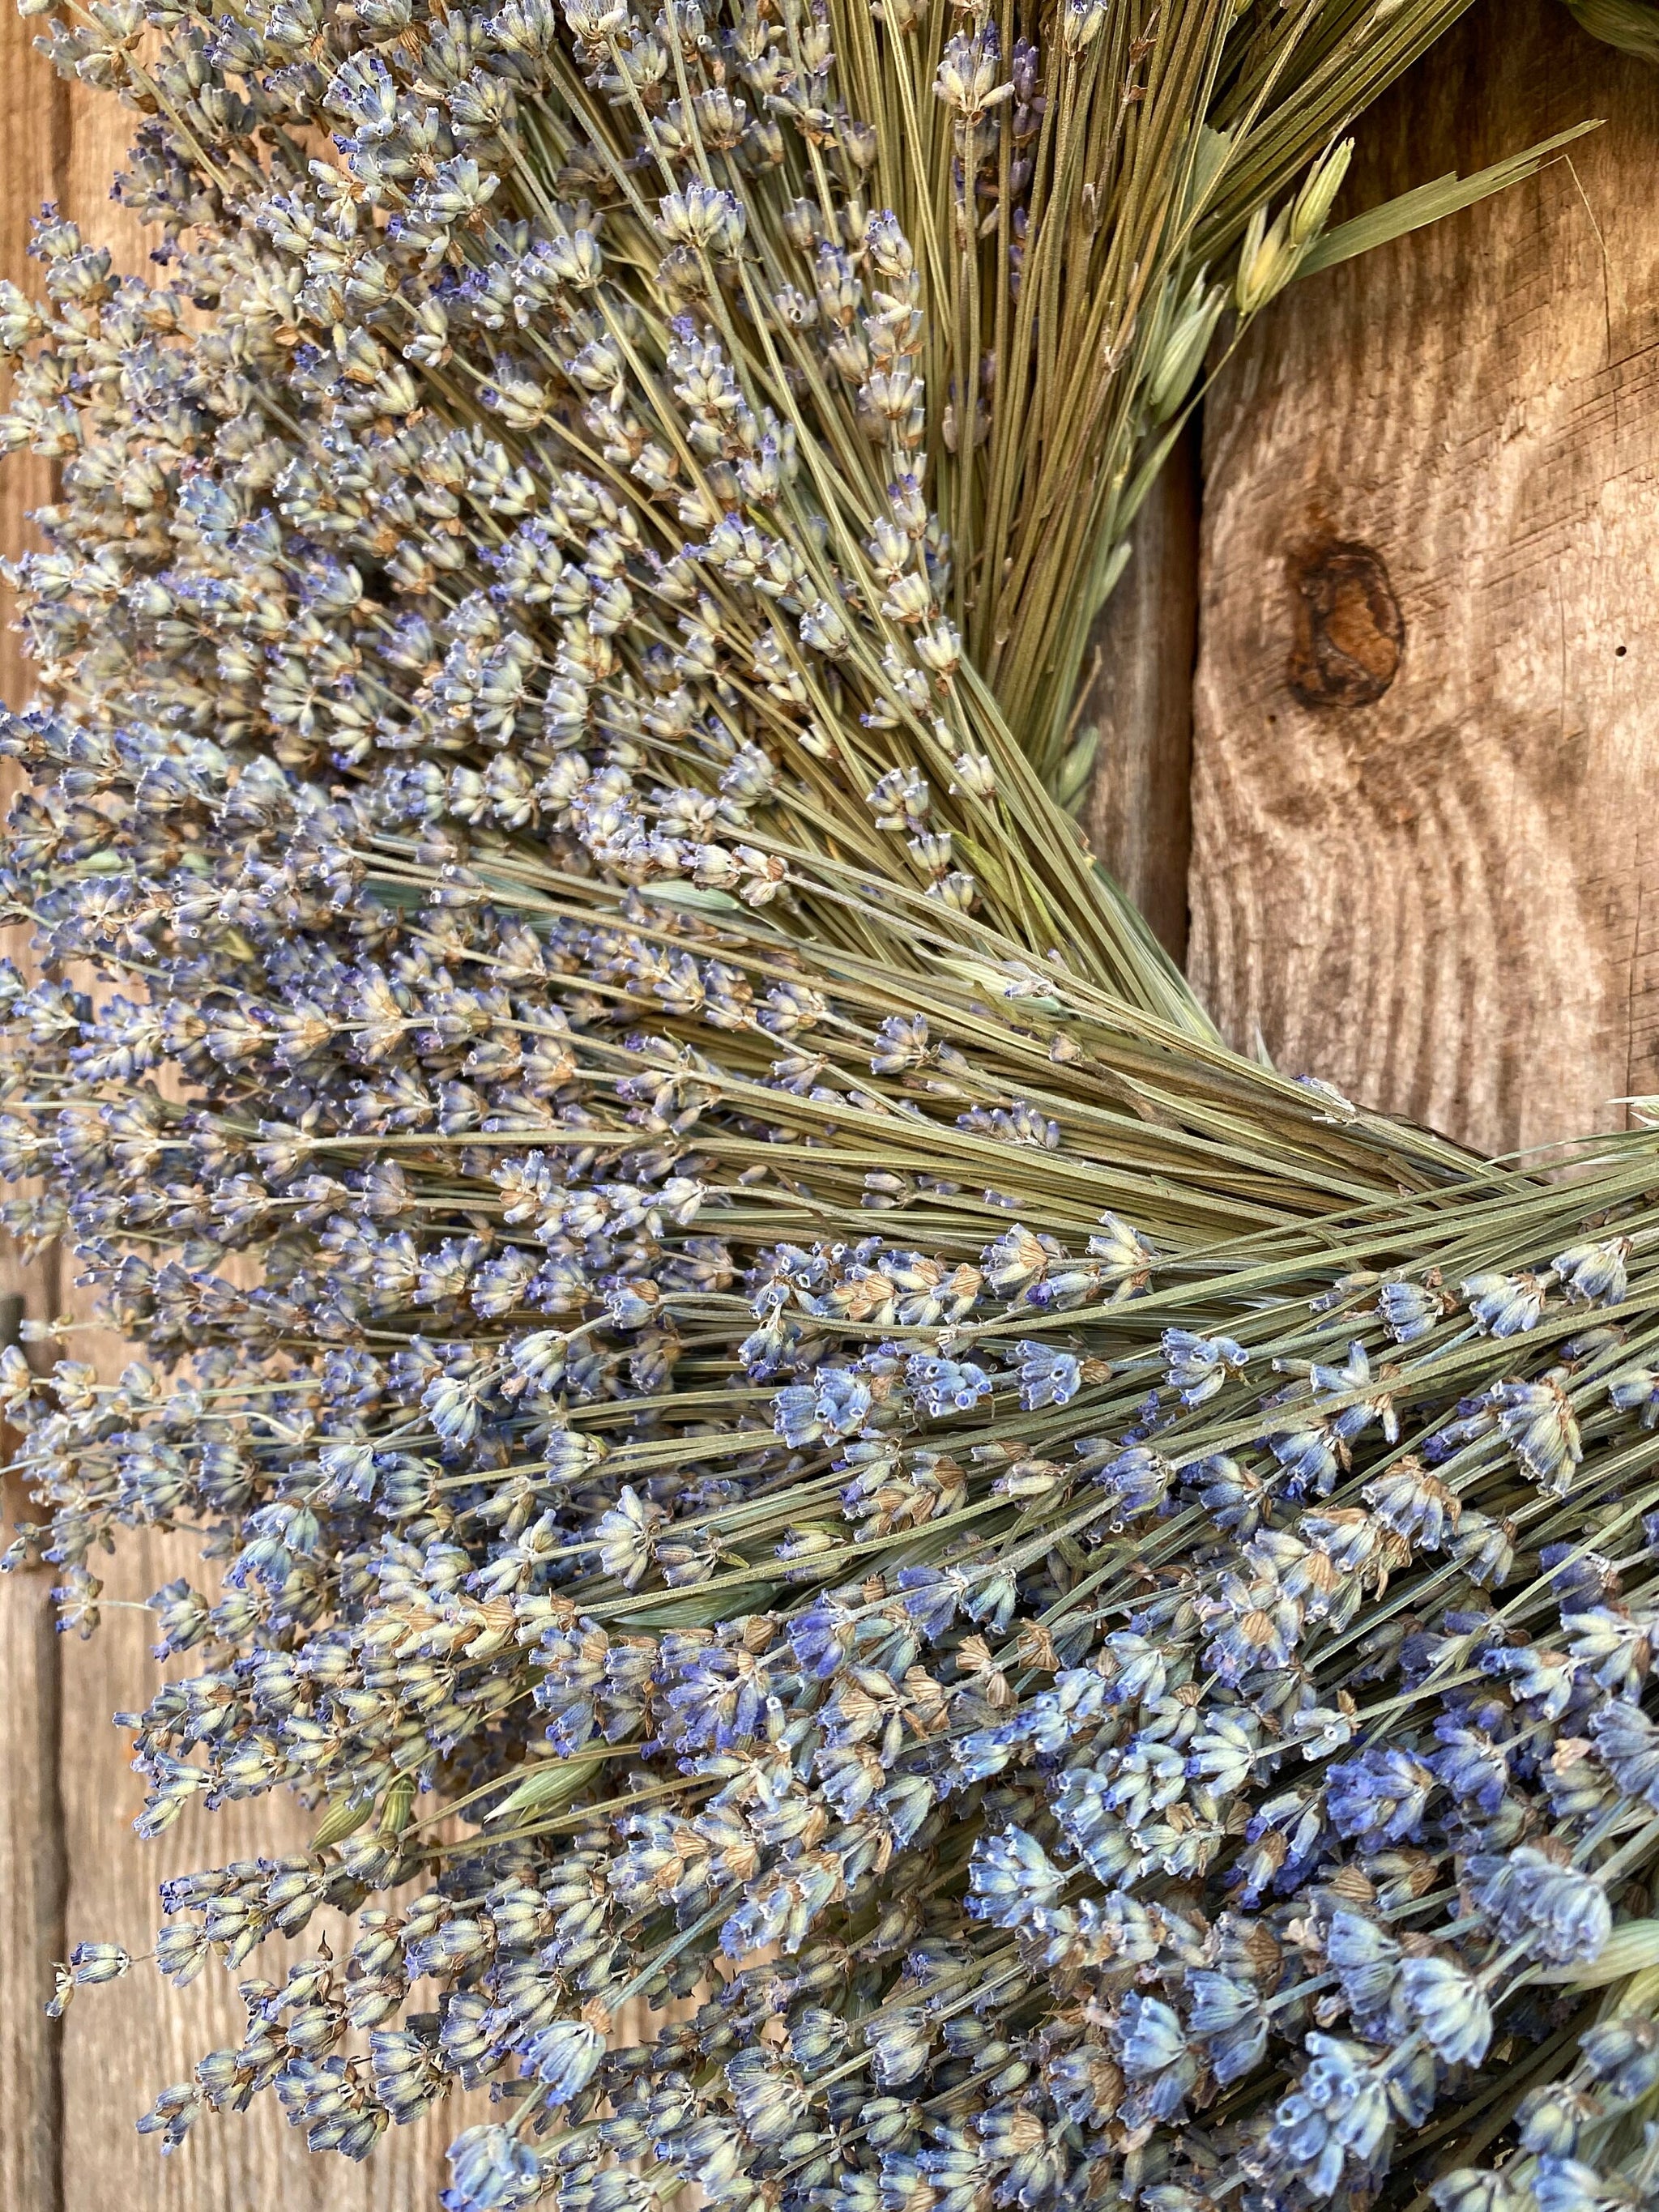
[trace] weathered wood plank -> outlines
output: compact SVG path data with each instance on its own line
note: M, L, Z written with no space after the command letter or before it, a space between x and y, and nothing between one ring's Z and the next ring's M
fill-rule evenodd
M1195 692L1191 972L1231 1037L1248 1048L1258 1035L1287 1071L1320 1073L1370 1103L1413 1114L1492 1149L1618 1122L1618 1096L1659 1086L1659 855L1651 806L1659 770L1659 210L1651 189L1659 130L1659 74L1589 39L1553 0L1479 9L1362 125L1350 204L1358 208L1454 167L1468 170L1590 115L1607 125L1532 182L1432 230L1297 287L1267 313L1224 380L1206 456L1200 660Z
M1197 647L1200 458L1195 426L1178 444L1133 526L1131 561L1097 625L1079 726L1097 725L1099 737L1085 824L1095 852L1143 913L1173 958L1184 962L1188 939L1188 877L1191 836L1190 786L1194 667Z
M65 1838L56 1775L61 1720L59 1660L51 1614L49 1572L31 1572L0 1584L0 2200L22 2212L62 2212L59 2163L62 2114L59 2072L60 2031L43 2013L53 1960L64 1948ZM9 7L0 12L0 271L33 291L26 252L29 218L61 190L67 106L49 69L30 49L32 27ZM52 469L32 456L15 456L0 473L0 555L15 558L27 542L26 513L52 495ZM55 1258L27 1264L0 1237L0 1293L43 1316L58 1296ZM25 683L7 589L0 581L0 697L21 696ZM24 1502L9 1480L2 1486L8 1534ZM0 809L9 803L15 780L0 778ZM0 1451L9 1459L15 1437L0 1429ZM1 949L17 956L15 931Z
M165 2158L132 2127L159 2087L186 2078L204 2051L241 2042L246 2021L236 1984L250 1976L280 1980L290 1959L315 1954L322 1940L342 1959L350 1938L339 1915L319 1915L295 1943L268 1943L233 1974L211 1963L192 1986L175 1992L142 1962L124 1982L78 1995L65 2022L64 2205L120 2208L120 2212L420 2212L436 2199L444 2145L466 2120L455 2107L386 2136L363 2166L310 2154L270 2094L243 2115L203 2116L182 2150ZM158 1843L141 1844L129 1826L143 1803L143 1783L127 1768L126 1737L110 1725L110 1714L139 1701L159 1676L149 1653L150 1626L139 1612L109 1612L94 1637L64 1651L65 1752L62 1785L70 1856L68 1917L71 1931L149 1950L156 1919L156 1884L166 1875L231 1860L302 1851L317 1818L283 1797L186 1815ZM109 1571L110 1592L140 1599L195 1562L185 1542L147 1535L130 1540Z
M108 1568L107 1612L95 1638L60 1650L51 1626L48 1573L0 1588L0 2188L17 2212L62 2212L64 2206L122 2207L124 2212L214 2212L280 2204L305 2212L405 2212L434 2201L444 2170L443 2147L477 2113L459 2102L386 2139L363 2167L312 2157L269 2095L247 2116L204 2119L180 2154L165 2160L132 2127L159 2087L185 2077L203 2051L241 2040L246 2018L232 1977L212 1966L189 1990L172 1991L143 1961L125 1981L76 1999L61 2028L44 2017L52 1961L80 1936L120 1942L137 1955L151 1948L159 1881L187 1867L302 1850L317 1817L283 1798L181 1821L160 1846L141 1844L131 1831L143 1794L111 1714L142 1704L158 1677L142 1601L164 1581L198 1565L188 1539L135 1538ZM9 9L0 20L0 272L27 282L27 218L50 198L115 254L118 268L143 270L149 239L108 197L124 155L129 119L112 101L60 86ZM73 1304L56 1253L28 1267L0 1239L0 1294L20 1291L37 1319ZM46 465L14 458L0 477L0 543L12 553L26 540L25 510L52 496ZM240 1972L280 1978L285 1960L327 1941L338 1956L350 1938L338 1916L326 1916L295 1946L270 1946ZM29 675L8 629L0 661L0 695L15 702L28 695ZM127 1355L116 1340L76 1338L76 1351L112 1375Z
M43 2014L54 1958L63 1956L64 1918L64 1824L57 1778L60 1711L58 1656L51 1614L49 1576L35 1573L13 1577L0 1593L0 1755L5 1778L0 1798L0 2192L20 2212L62 2212L58 2158L62 2119L58 2027Z
M133 2212L222 2212L282 2205L296 2212L407 2212L434 2201L443 2170L443 2148L467 2117L453 2107L387 2137L363 2167L311 2155L269 2094L246 2116L203 2118L183 2151L167 2160L133 2126L160 2087L185 2077L204 2051L242 2040L246 2016L232 1977L213 1966L186 1991L173 1991L143 1962L125 1982L78 1997L63 2025L61 2134L51 2102L56 2068L32 2060L44 2136L57 2160L40 2185L20 2184L6 2200L26 2212L80 2205ZM76 1938L108 1939L147 1954L157 1920L156 1884L168 1873L237 1858L302 1851L317 1817L283 1797L181 1823L160 1845L142 1844L131 1831L143 1794L111 1714L143 1704L158 1678L146 1615L111 1607L96 1636L61 1652L61 1714L53 1673L38 1703L42 1760L62 1739L61 1774L39 1765L33 1807L18 1793L6 1812L18 1837L57 1838L56 1881L45 1960ZM76 88L63 101L39 57L23 54L19 106L58 109L60 125L52 142L58 197L88 237L112 247L119 269L144 270L150 239L108 196L124 157L131 118L112 101ZM111 1599L141 1601L171 1577L200 1568L191 1540L148 1536L128 1542L106 1571ZM35 2020L51 1981L26 1948L9 1947L1 1959L9 2019ZM343 1924L315 1923L296 1945L269 1945L240 1972L280 1979L288 1958L313 1952L321 1936L343 1956ZM14 2106L0 2105L0 2145L11 2143L10 2112L24 2104L21 2082ZM125 1355L113 1339L103 1341L100 1368L114 1373ZM0 1697L24 1662L0 1656ZM9 234L4 267L15 270L21 256ZM35 1610L28 1632L50 1642ZM53 1310L56 1289L38 1299L39 1311ZM9 1872L0 1840L0 1882ZM22 689L9 671L8 696Z

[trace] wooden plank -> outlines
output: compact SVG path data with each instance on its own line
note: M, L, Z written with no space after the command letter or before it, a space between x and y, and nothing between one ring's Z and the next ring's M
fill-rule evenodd
M1287 1072L1321 1073L1368 1103L1417 1115L1492 1150L1618 1123L1620 1095L1659 1087L1659 854L1651 801L1659 775L1659 213L1651 186L1659 129L1659 73L1589 39L1553 0L1518 0L1474 13L1363 125L1348 205L1356 209L1456 166L1466 171L1591 115L1607 125L1534 180L1445 224L1296 288L1267 313L1221 382L1206 459L1200 652L1195 692L1191 972L1231 1039L1248 1049L1258 1035Z
M350 1939L341 1917L319 1914L296 1943L268 1942L233 1974L211 1963L191 1987L175 1992L142 1962L123 1982L78 1995L65 2021L64 2204L125 2212L418 2212L435 2201L445 2145L471 2117L456 2106L386 2136L363 2166L309 2153L269 2093L243 2115L203 2116L181 2151L164 2158L132 2125L161 2086L185 2079L204 2051L241 2042L246 2019L235 1985L251 1976L280 1980L290 1959L314 1954L322 1938L340 1958ZM283 1796L186 1815L157 1843L140 1844L129 1826L143 1802L143 1784L127 1767L126 1737L110 1725L110 1713L139 1700L157 1679L148 1620L137 1612L110 1612L93 1638L64 1650L64 1808L70 1843L69 1918L71 1932L123 1942L136 1954L149 1950L156 1922L156 1885L164 1876L231 1860L302 1851L317 1818ZM186 1541L147 1535L128 1541L107 1571L111 1593L140 1599L196 1562Z
M62 2212L58 2158L62 2121L58 2027L43 2014L43 2001L51 1988L52 1960L64 1955L65 1881L63 1819L56 1767L61 1730L58 1654L51 1615L49 1575L36 1572L12 1577L0 1595L0 1755L5 1779L0 1796L0 2186L6 2203L25 2212Z
M320 1934L340 1956L349 1937L337 1917L315 1923L296 1946L270 1944L233 1976L212 1966L189 1990L173 1991L143 1962L124 1982L78 1996L63 2025L60 2112L57 2046L39 2009L67 1938L118 1941L137 1955L149 1952L157 1918L156 1886L167 1874L233 1859L302 1850L316 1818L284 1797L183 1822L159 1845L142 1844L131 1831L143 1794L111 1713L143 1704L158 1679L146 1616L112 1606L93 1639L53 1652L36 1577L25 1607L15 1599L1 1622L12 1640L0 1648L0 1752L9 1772L0 1844L7 1942L0 1962L0 2172L19 2212L60 2212L66 2206L149 2212L407 2212L434 2201L444 2172L443 2147L477 2113L453 2105L412 2127L391 2133L364 2166L309 2154L270 2094L245 2116L204 2117L181 2152L166 2160L133 2126L161 2087L186 2076L202 2052L242 2040L246 2017L234 1984L249 1974L281 1978L287 1958L313 1951ZM39 57L8 46L8 88L21 116L58 115L51 146L63 208L127 270L145 270L149 236L108 198L131 119L112 101L76 88L64 100ZM200 1566L190 1539L131 1539L105 1571L111 1600L142 1602L167 1579ZM56 1275L36 1285L32 1310L56 1310ZM113 1373L126 1355L113 1339L103 1340L100 1367ZM3 269L19 270L21 241L7 233ZM4 216L46 195L32 185L24 199L8 191ZM21 1860L31 1844L40 1862L31 1890ZM21 695L16 667L7 670L7 696ZM17 504L15 471L7 476L8 495ZM51 1766L62 1734L61 1775Z
M22 2212L61 2212L59 2029L43 2012L54 1959L64 1955L66 1863L57 1768L61 1720L59 1656L52 1618L49 1571L12 1576L0 1588L0 2200ZM35 292L26 256L28 219L60 191L67 104L52 73L30 48L33 28L9 7L0 13L0 271ZM26 512L52 495L50 465L24 454L12 457L0 474L0 555L14 559L27 542ZM56 1258L25 1264L7 1240L0 1239L0 1293L40 1316L52 1309L58 1293ZM0 580L0 697L18 698L27 687L9 592ZM8 1533L25 1503L9 1479L3 1489ZM0 808L9 803L16 777L0 778ZM15 958L22 949L14 930L0 947ZM9 1460L16 1439L0 1429L0 1452Z
M1179 442L1133 525L1130 562L1097 624L1079 724L1099 730L1095 769L1085 823L1094 851L1135 902L1177 963L1187 952L1193 683L1197 644L1200 521L1200 440L1195 424Z
M78 1996L60 2028L44 2017L52 1961L81 1937L119 1942L137 1955L152 1947L158 1881L171 1873L229 1859L302 1850L316 1818L284 1797L183 1820L160 1845L141 1844L130 1828L143 1796L111 1713L142 1704L158 1678L142 1601L167 1579L198 1566L191 1541L149 1535L128 1540L106 1571L109 1606L97 1635L60 1650L51 1626L48 1571L0 1589L0 2201L21 2212L121 2206L123 2212L407 2212L434 2200L452 2136L489 2109L483 2100L458 2100L414 2127L392 2132L362 2167L311 2156L268 2094L246 2116L203 2119L179 2154L164 2160L132 2125L161 2086L185 2077L203 2051L242 2039L245 2015L234 1987L241 1975L281 1976L286 1959L326 1939L340 1956L350 1937L339 1916L319 1916L297 1946L270 1945L232 1977L212 1966L189 1990L173 1991L143 1962L122 1983ZM26 282L27 216L52 198L126 270L144 270L149 239L108 197L131 120L113 102L58 83L13 11L0 13L0 272ZM0 1239L0 1296L21 1290L36 1318L75 1304L55 1253L26 1268ZM9 553L25 543L24 510L52 496L51 471L24 456L0 473L0 527ZM8 631L0 666L0 696L26 697L29 675ZM116 1340L76 1338L76 1352L113 1374L128 1354Z

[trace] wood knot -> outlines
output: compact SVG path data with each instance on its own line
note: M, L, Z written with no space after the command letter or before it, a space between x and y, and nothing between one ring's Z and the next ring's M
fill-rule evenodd
M1287 672L1290 690L1309 706L1362 707L1377 701L1394 682L1404 648L1404 622L1384 562L1375 549L1359 543L1324 540L1293 551L1287 562L1294 603L1295 635Z

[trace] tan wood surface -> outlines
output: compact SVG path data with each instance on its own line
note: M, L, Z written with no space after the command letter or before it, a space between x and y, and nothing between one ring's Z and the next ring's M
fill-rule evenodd
M182 1820L159 1844L142 1844L131 1831L143 1794L111 1714L142 1704L157 1677L146 1615L111 1607L94 1638L58 1645L50 1626L50 1571L10 1579L0 1591L0 2197L8 2212L407 2212L433 2203L444 2174L443 2147L473 2113L453 2107L387 2137L365 2166L312 2156L268 2094L245 2116L204 2117L183 2150L166 2159L133 2126L159 2087L185 2077L202 2052L243 2039L245 2015L233 1978L214 1965L188 1990L174 1992L143 1961L123 1983L79 1994L60 2027L44 2018L52 1963L75 1939L109 1940L148 1953L156 1922L156 1885L167 1874L229 1859L302 1850L316 1819L285 1800ZM0 5L0 271L33 290L36 272L24 257L29 218L49 199L114 252L120 268L143 269L147 236L108 197L125 151L127 118L113 101L60 87L9 4ZM108 1598L138 1601L195 1562L190 1540L144 1536L105 1568ZM26 541L25 510L52 496L46 465L13 459L0 471L0 545L9 554ZM0 1291L21 1291L29 1314L44 1318L70 1301L53 1257L25 1267L0 1238ZM295 1947L267 1946L240 1971L280 1978L279 1956L313 1952L321 1935L340 1953L342 1929L319 1918ZM15 703L27 695L27 676L8 626L0 646L0 696ZM121 1348L106 1340L100 1364L117 1372Z
M1347 202L1356 209L1456 166L1466 172L1594 114L1607 125L1534 180L1440 226L1297 286L1261 319L1211 407L1203 520L1200 653L1194 699L1191 971L1232 1041L1249 1049L1259 1037L1288 1073L1318 1073L1370 1104L1410 1113L1492 1150L1617 1122L1620 1094L1659 1087L1659 73L1591 40L1553 0L1479 6L1364 124Z
M58 1772L61 1714L59 1654L52 1624L48 1576L33 1573L0 1589L0 2199L27 2212L59 2212L58 2149L62 2134L58 2031L42 2013L53 1959L64 1954L66 1868ZM26 65L28 28L9 7L0 12L0 272L22 282L28 218L44 199L59 193L68 102L47 70ZM51 470L33 457L15 456L0 473L0 553L11 557L21 548L23 510L51 496ZM24 1265L7 1240L0 1237L0 1292L21 1293L32 1311L48 1311L58 1297L54 1265ZM22 669L9 627L0 634L0 697L19 696ZM3 1488L9 1525L23 1503L9 1481ZM10 1446L10 1432L0 1428L0 1449ZM9 798L12 784L0 782L0 797Z

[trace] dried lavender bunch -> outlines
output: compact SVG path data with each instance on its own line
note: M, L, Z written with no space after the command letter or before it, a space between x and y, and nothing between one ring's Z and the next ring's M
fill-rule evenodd
M279 771L216 787L213 746L128 730L117 745L41 715L12 727L59 809L97 800L106 852L240 842L237 895L190 872L125 912L108 871L34 893L60 957L139 970L146 998L95 1005L55 982L10 986L8 1166L55 1169L114 1320L152 1352L112 1386L73 1361L4 1370L70 1622L96 1621L100 1542L130 1524L202 1528L224 1573L154 1594L163 1649L204 1661L133 1719L155 1831L181 1808L297 1786L319 1805L313 1850L169 1882L156 1964L179 1980L303 1929L319 1903L356 1911L359 1938L343 1973L319 1954L248 1984L249 2035L163 2094L146 2124L176 2142L202 2111L273 2085L317 2146L358 2153L455 2084L494 2083L511 2117L460 2137L450 2204L651 2203L689 2174L722 2200L861 2208L927 2179L1048 2202L1361 2202L1425 2139L1510 2117L1517 2047L1559 2062L1522 2130L1548 2193L1565 2156L1617 2146L1645 2079L1646 2016L1590 2035L1601 1985L1654 1956L1643 1880L1659 1836L1648 1717L1659 1392L1650 1136L1606 1142L1591 1179L1557 1184L1447 1161L1434 1143L1242 1067L1206 1100L1187 1047L1060 968L951 983L799 951L760 914L707 920L588 878L586 900L454 902L458 863L425 863L428 902L403 906L345 863L350 811ZM624 2003L695 1993L702 2008L648 2045L606 2048ZM1229 1135L1251 1084L1273 1103L1271 1176ZM189 1103L133 1082L132 1054L175 1061ZM1158 1222L1161 1249L1097 1201L1105 1192ZM95 1983L128 1961L89 1944L72 1973ZM1255 1208L1263 1225L1218 1241L1221 1216ZM238 1248L259 1256L257 1289L225 1272Z
M433 13L362 0L352 12L82 19L53 33L62 58L149 112L129 191L169 238L178 283L121 282L68 225L41 228L48 309L6 295L0 334L20 366L9 435L63 459L63 498L19 581L49 704L5 725L31 785L7 832L6 898L36 929L39 976L5 971L0 1165L47 1184L6 1206L15 1233L70 1238L109 1315L149 1356L112 1383L75 1360L0 1367L69 1626L95 1624L105 1553L133 1524L201 1532L209 1566L151 1597L163 1650L201 1660L132 1721L154 1831L182 1807L295 1788L319 1809L313 1850L168 1882L155 1963L176 1980L301 1935L319 1904L356 1914L356 1948L246 1983L248 2037L163 2093L144 2125L176 2143L201 2112L273 2087L315 2147L357 2154L456 2086L490 2085L502 2116L458 2141L448 2206L650 2207L691 2177L714 2202L873 2212L890 2204L1367 2202L1446 2163L1450 2206L1621 2202L1645 2187L1647 1870L1659 1828L1647 1717L1658 1363L1650 1134L1590 1146L1566 1181L1495 1165L1230 1055L1042 788L1065 658L1101 577L1044 550L1190 392L1220 310L1181 255L1223 255L1241 315L1318 250L1342 115L1455 8L1079 9L1035 21L747 11ZM1078 400L1064 315L1093 317L1146 197L1166 283ZM616 2033L633 1999L702 2001L648 2044ZM61 1993L130 1964L88 1944ZM1546 2087L1517 2109L1517 2051Z
M1540 149L1461 186L1452 179L1322 235L1346 162L1346 124L1465 9L1466 0L1303 0L1294 9L1221 0L1073 0L1031 13L917 3L635 16L622 6L422 14L414 0L376 0L366 15L318 0L242 10L135 5L115 14L73 7L47 42L60 65L148 115L125 198L181 246L183 289L218 315L247 448L221 463L261 496L257 447L297 439L331 491L331 537L375 507L393 588L408 598L450 574L458 521L496 540L522 517L514 490L574 465L633 501L657 553L739 514L763 531L826 526L803 574L767 579L775 598L828 591L834 574L945 657L963 644L1042 775L1056 782L1091 618L1127 559L1127 528L1189 409L1218 330L1237 331L1293 277L1455 207L1534 165ZM408 458L381 453L362 481L336 481L316 415L350 435L415 408L510 455L498 474L453 454L445 481L417 492ZM665 441L656 418L676 313L720 342L735 392L702 394L701 445ZM885 511L896 471L927 484L931 550L890 575L853 541ZM328 666L316 676L320 734L349 754L369 742L377 708ZM51 375L23 418L56 451Z

